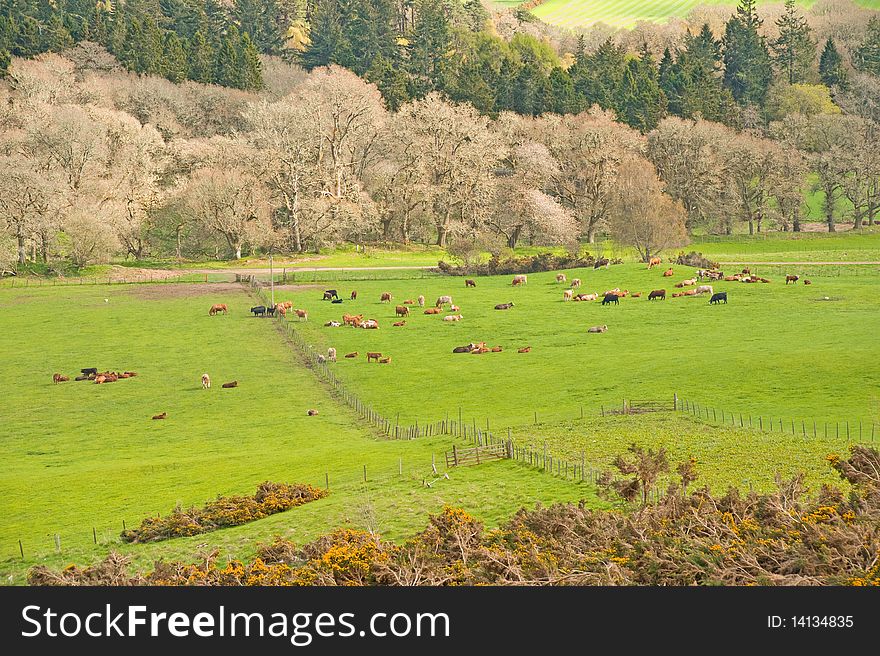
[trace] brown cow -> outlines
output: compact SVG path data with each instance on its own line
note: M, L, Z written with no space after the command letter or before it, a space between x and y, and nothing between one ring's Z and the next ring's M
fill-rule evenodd
M476 287L476 283L474 280L470 279L466 279L465 284L466 282L466 287Z
M573 278L571 282L571 287L573 288L577 288L581 286L581 280L578 278Z
M386 356L388 357L381 358L379 359L379 363L388 364L386 363L391 363L392 358L390 357L392 356Z
M652 257L654 258L650 258L648 265L648 269L650 269L661 264L662 260L658 257Z
M281 317L286 318L287 308L283 305L277 305L276 308Z
M401 321L393 323L392 326L397 327L401 327L406 325L406 320L401 320Z
M162 420L166 418L167 416L167 412L163 412L163 413L152 416L152 420Z
M785 284L788 285L791 281L791 283L795 283L800 279L798 275L786 275Z
M429 308L424 311L425 316L426 315L435 315L440 314L444 312L443 308Z
M404 306L405 305L415 305L415 301L411 299L407 299L403 301Z
M348 358L354 358L358 357L359 353L357 352L350 352L352 353L348 353L343 357Z
M806 279L802 282L804 282L804 285L812 285L811 280L807 279Z
M531 347L529 346L525 346L527 347L523 347L519 348L517 352L520 353L528 353L531 351Z
M373 360L377 361L377 362L383 357L381 352L367 352L367 361L368 363L372 361Z
M560 273L556 275L556 281L557 283L566 282L567 279L565 274Z
M393 297L392 293L386 292L385 292L381 294L380 302L391 302L391 301Z
M673 268L670 268L665 271L664 270L663 276L666 277L670 277L674 275L674 271Z
M301 321L303 320L307 320L308 318L308 314L306 310L300 309L294 309L294 311L297 316Z
M228 308L226 304L215 304L211 306L209 312L209 316L214 316L220 312L223 312L224 314L228 314Z
M493 352L502 352L502 347L500 346L495 346L490 349L492 353Z
M53 374L53 383L56 383L65 382L69 381L69 377L62 375L58 373L54 373L56 374Z
M514 275L512 285L517 286L527 284L527 276L523 274L521 275Z
M237 381L232 381L230 382L224 383L222 384L222 388L224 388L228 389L237 387L238 385Z
M653 290L649 293L648 300L652 300L656 299L665 300L666 298L666 289L660 289L658 290Z
M307 412L307 416L315 416L319 414L318 410L316 409L309 409Z
M633 298L640 298L642 294L641 292L634 292L636 293L632 293L631 296Z
M356 300L357 298L357 291L355 290L351 291L350 300Z
M395 311L397 316L405 317L409 315L409 308L405 306L396 306L396 310Z
M355 315L343 314L343 324L355 326L363 319L363 315Z

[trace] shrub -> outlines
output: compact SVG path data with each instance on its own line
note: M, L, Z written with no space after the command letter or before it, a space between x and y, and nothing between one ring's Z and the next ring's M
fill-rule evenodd
M121 537L124 542L135 543L151 542L199 534L225 527L235 526L260 519L326 496L328 491L308 485L265 482L260 484L254 496L221 496L202 507L185 510L178 506L166 517L145 518L138 528L123 531Z
M715 269L719 268L719 263L711 261L700 253L693 251L689 253L680 252L673 263L680 265L706 269Z
M502 253L494 254L487 263L483 263L467 260L461 265L454 265L444 261L438 262L438 268L447 275L459 276L472 275L476 276L489 275L507 275L548 271L577 268L592 267L596 262L593 256L589 254L582 256L569 254L561 255L546 252L531 256L518 257ZM620 264L623 260L613 259L609 264Z

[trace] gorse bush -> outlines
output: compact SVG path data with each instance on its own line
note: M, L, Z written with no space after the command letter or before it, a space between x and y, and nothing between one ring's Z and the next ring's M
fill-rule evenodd
M479 263L466 261L461 265L454 265L444 261L438 262L438 268L445 274L458 276L471 275L475 276L494 275L505 275L540 272L576 268L593 267L596 263L595 258L589 254L579 256L567 254L562 255L546 252L532 256L514 257L505 257L501 255L493 255L487 263ZM610 260L610 264L616 264L623 263L620 259Z
M848 459L832 453L826 460L850 486L846 491L828 486L809 498L799 476L779 483L777 492L744 495L734 488L721 497L713 497L706 488L687 493L688 484L696 478L693 459L676 468L683 480L672 484L659 503L616 510L590 510L582 504L562 504L520 511L498 529L490 530L463 510L448 507L432 518L424 531L398 546L370 533L352 529L338 530L301 548L281 538L260 547L252 563L233 561L220 566L216 550L192 564L161 563L145 575L129 575L127 558L114 553L94 567L71 566L57 573L41 565L29 571L31 585L129 584L140 585L535 585L880 585L880 451L855 445Z
M305 484L274 483L268 481L260 484L254 496L221 496L202 507L185 510L178 506L166 517L145 518L138 528L123 531L121 537L124 542L135 543L151 542L200 534L221 528L239 525L266 517L326 496L328 491Z

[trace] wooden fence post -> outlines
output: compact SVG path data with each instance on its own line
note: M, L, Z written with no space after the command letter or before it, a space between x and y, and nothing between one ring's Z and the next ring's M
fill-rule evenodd
M458 461L456 445L453 444L453 458L454 466L458 466Z

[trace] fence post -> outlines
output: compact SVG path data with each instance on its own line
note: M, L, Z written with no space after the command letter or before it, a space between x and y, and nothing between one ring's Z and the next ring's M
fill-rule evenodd
M325 488L329 491L330 488L329 483L329 473L327 472L325 472Z
M454 466L457 466L458 464L457 452L456 445L453 444L453 458Z
M24 558L23 547L22 542L19 538L19 544L22 561Z
M580 467L581 475L581 482L585 481L584 480L584 475L585 455L583 451L581 453L581 463Z
M367 482L367 468L366 464L364 464L363 469L364 478L364 482Z
M678 408L678 400L677 393L674 393L673 398L673 411L677 410Z

